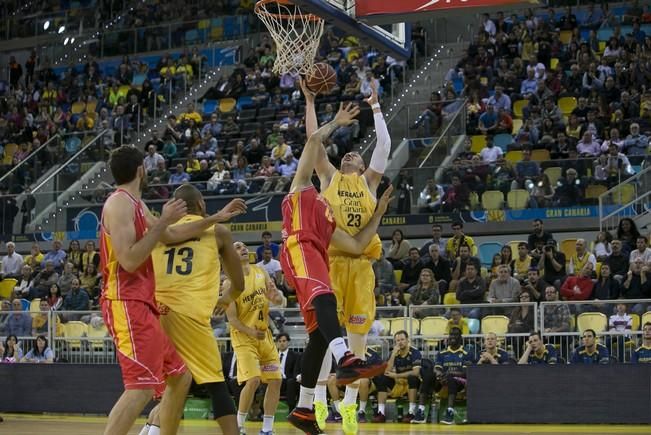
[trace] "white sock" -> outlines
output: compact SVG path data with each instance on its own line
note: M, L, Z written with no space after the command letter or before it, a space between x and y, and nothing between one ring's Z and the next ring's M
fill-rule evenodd
M345 391L345 395L343 401L343 405L348 405L356 403L359 387L358 385L347 385Z
M378 404L378 411L379 413L384 415L385 413L385 404Z
M154 425L150 425L148 433L148 435L160 435L160 429L159 427Z
M367 401L362 401L360 400L359 410L362 412L364 412L366 411Z
M335 412L339 412L340 400L333 400L332 405L333 411Z
M422 411L426 410L425 409L425 405L418 405L418 409Z
M263 418L263 422L262 431L267 432L272 432L273 430L273 425L275 416L270 416L264 415Z
M149 422L148 424L147 422L140 432L139 435L148 435L150 426Z
M454 412L454 409L452 407L448 407L447 410L453 412Z
M303 408L312 409L314 400L315 390L314 388L307 388L302 386L300 387L299 400L296 407Z
M411 403L410 401L409 406L409 414L414 414L414 413L416 409L417 404L415 403Z
M237 419L238 427L244 427L248 413L242 413L238 411L237 415Z
M329 344L329 348L334 356L336 361L339 362L343 357L349 350L343 337L339 337L332 340Z
M317 384L315 390L314 402L320 402L326 404L327 404L327 386L325 385Z

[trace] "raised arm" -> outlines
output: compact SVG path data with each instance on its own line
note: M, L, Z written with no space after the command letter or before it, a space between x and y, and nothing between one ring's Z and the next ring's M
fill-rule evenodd
M147 259L158 242L162 237L168 226L172 224L186 214L186 205L184 201L175 199L168 202L163 206L161 217L150 225L147 232L140 240L136 240L136 232L133 220L134 212L133 202L124 195L113 195L104 206L104 226L110 235L115 253L120 266L126 271L131 273L137 270L143 262Z
M299 160L297 170L295 174L290 188L290 192L312 185L311 178L316 164L319 157L319 149L323 148L323 141L333 133L336 128L350 124L359 113L359 108L349 103L344 107L342 102L339 111L333 120L316 131L308 140Z
M369 98L365 100L372 107L375 129L377 138L375 148L373 152L369 166L363 174L366 179L371 192L375 192L380 184L383 175L386 169L391 148L391 138L385 121L381 109L378 98L377 86L374 80L371 84L372 92Z
M284 307L287 305L287 301L283 294L276 286L274 282L270 277L266 270L262 269L265 279L266 286L265 291L265 296L269 301L275 305Z
M318 129L318 123L315 106L315 93L308 89L303 79L300 82L301 88L305 96L306 104L305 122L306 128L306 133L308 138L312 136ZM317 155L314 167L320 180L323 192L324 186L328 185L332 177L336 171L336 169L330 162L328 158L322 142L317 151Z
M394 188L390 185L385 191L379 201L375 212L370 221L353 237L338 228L334 232L332 237L331 244L336 248L354 255L361 255L377 232L381 219L388 207L389 202L393 199L391 194Z
M229 279L229 286L224 288L220 297L218 304L224 306L230 304L235 298L239 297L244 289L244 277L239 256L233 246L233 241L231 232L222 225L215 225L215 235L218 248L225 271Z

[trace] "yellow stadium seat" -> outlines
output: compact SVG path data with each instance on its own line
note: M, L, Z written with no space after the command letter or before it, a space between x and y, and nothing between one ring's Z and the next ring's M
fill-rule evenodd
M527 208L529 200L529 193L527 190L519 189L515 189L508 192L507 197L507 204L510 209L520 210Z
M578 315L577 320L577 327L579 332L581 333L587 329L592 329L598 333L606 330L608 326L608 319L606 315L602 313L598 312L586 312Z
M602 185L588 185L585 192L585 198L588 199L595 199L599 198L602 194L606 192L607 190L606 186Z
M642 315L641 322L641 327L643 327L647 322L651 323L651 311L647 311Z
M14 288L17 284L17 280L12 278L6 278L0 282L0 299L11 299L13 292Z
M131 86L129 85L121 85L118 89L118 95L122 97L126 97L131 88Z
M597 262L595 268L595 273L598 279L600 276L600 275L602 264L601 262Z
M518 150L513 150L515 151L508 151L505 156L505 159L507 162L514 163L520 162L522 159L522 151Z
M635 331L639 330L641 325L640 316L637 314L630 314L630 315L632 319L632 326L631 330L634 331Z
M483 208L486 210L498 210L502 209L504 201L504 194L500 191L492 190L488 190L483 193L481 199Z
M548 150L544 149L534 149L536 150L532 150L531 157L532 160L541 162L543 161L547 161L551 160L550 152Z
M516 258L518 250L518 247L519 243L527 243L527 241L510 241L508 244L511 248L513 256L513 258Z
M405 301L405 305L409 306L410 300L412 295L409 293L405 292L403 295L404 301Z
M544 170L544 173L548 176L550 183L550 185L555 186L562 175L562 168L560 167L549 167Z
M232 112L235 108L237 103L235 99L231 98L224 98L219 101L219 111L222 113L228 113Z
M107 327L103 324L97 328L88 325L87 332L88 340L93 350L99 351L103 351L105 346L106 342L105 338L109 336Z
M197 25L197 28L200 30L210 28L211 25L210 20L206 19L202 20L200 20Z
M529 104L528 100L518 100L513 103L513 112L515 117L518 118L522 119L523 117L523 109Z
M18 145L14 143L9 143L4 146L4 151L2 163L6 165L12 165L13 163L13 158L18 148Z
M551 58L550 63L550 69L555 71L559 63L559 59L557 58Z
M613 202L620 205L625 205L629 203L634 200L636 195L635 188L632 184L622 184L622 185L615 187L612 192Z
M389 319L390 325L390 330L392 335L401 330L405 330L411 335L409 336L417 335L419 331L419 320L414 318L408 317L397 317Z
M86 109L87 113L96 113L97 101L95 100L93 100L86 103Z
M562 113L565 115L569 116L576 107L577 105L577 101L575 97L563 97L558 100L558 106Z
M88 329L88 325L82 322L78 321L71 321L62 325L63 329L63 335L66 339L67 344L71 348L77 348L77 349L81 347L81 338L86 336Z
M85 102L81 101L77 101L72 104L71 110L72 114L80 114L85 110L86 106Z
M481 318L481 332L485 334L491 332L497 335L505 335L508 331L509 318L505 316L501 315L489 315Z
M572 31L570 30L562 30L560 33L560 38L559 38L562 44L567 45L569 44L572 38Z
M249 262L250 264L254 264L257 263L257 258L255 253L251 252L249 254Z
M570 239L564 239L560 244L559 249L565 256L568 263L571 257L576 254L576 241L577 239L572 238Z
M390 334L391 324L389 319L383 318L379 319L379 320L383 328L382 334L380 335L389 336Z
M212 40L220 40L222 39L224 30L223 27L212 27L210 32L210 36Z
M401 279L402 275L402 270L394 270L394 276L397 284L398 283L399 283Z
M40 311L40 303L41 299L39 298L34 298L30 303L29 311L32 313L39 313Z
M471 192L469 197L471 210L476 210L481 207L479 206L481 205L478 193L473 191L474 192Z
M606 41L599 41L599 45L598 47L599 51L598 54L602 54L605 50L607 43Z
M456 305L460 304L460 302L456 297L456 293L452 292L448 292L447 294L446 292L443 298L443 304L446 305Z
M514 119L513 120L513 128L512 130L513 134L517 134L519 132L523 125L523 120L521 119L516 119L518 118Z
M420 333L423 337L429 346L435 346L440 340L440 338L431 338L434 337L445 337L448 323L448 319L442 316L430 316L422 319L420 323Z
M479 153L486 145L486 136L482 135L473 135L475 136L471 136L471 143L472 141L471 151L474 153Z

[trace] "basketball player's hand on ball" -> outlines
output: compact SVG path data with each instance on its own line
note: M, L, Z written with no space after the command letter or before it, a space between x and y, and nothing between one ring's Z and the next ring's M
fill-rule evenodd
M370 84L371 88L371 95L367 98L365 100L368 104L372 106L374 104L379 103L378 91L376 82L373 79Z
M181 199L173 199L164 204L164 205L159 219L166 225L170 225L175 223L181 218L187 214L187 206L185 201Z
M360 112L360 110L358 106L352 103L349 103L344 106L344 103L340 103L340 108L333 121L338 125L346 126L351 124Z
M245 213L247 209L244 199L236 198L228 203L226 206L214 215L215 219L219 222L226 222L237 216Z
M389 185L380 198L378 202L376 212L380 215L384 215L388 208L389 203L395 198L391 195L393 191L393 186Z
M314 103L315 99L316 93L312 91L308 88L304 78L300 78L300 86L306 100L306 103Z

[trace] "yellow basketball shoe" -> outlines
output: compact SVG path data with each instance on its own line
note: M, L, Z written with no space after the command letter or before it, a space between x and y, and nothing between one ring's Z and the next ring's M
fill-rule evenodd
M328 414L328 408L327 404L320 401L315 401L314 406L316 421L320 429L324 430L326 426L326 421Z
M348 404L348 405L342 403L340 406L340 412L342 416L342 426L344 434L349 435L356 435L358 432L357 409L357 403Z

